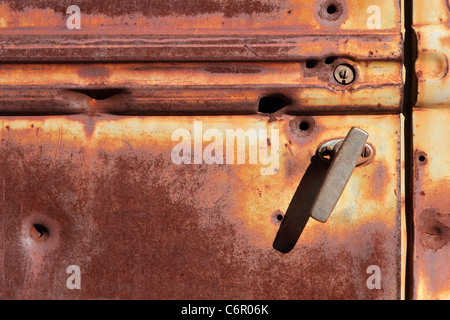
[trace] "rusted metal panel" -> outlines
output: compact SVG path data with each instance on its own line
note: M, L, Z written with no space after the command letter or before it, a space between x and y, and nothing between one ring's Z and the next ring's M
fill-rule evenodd
M401 295L400 172L400 117L396 115L362 116L287 116L268 117L260 115L235 116L137 117L72 115L63 116L1 117L2 135L0 150L2 233L2 292L5 299L151 298L167 299L399 299ZM353 125L369 133L368 143L375 149L375 157L369 162L356 168L329 221L325 224L309 219L294 250L286 255L271 247L281 221L300 183L302 195L311 192L306 176L315 170L327 167L323 162L313 163L316 150L326 141L344 137ZM173 163L170 152L179 141L171 141L174 128L185 128L195 136L195 125L200 122L203 132L213 128L225 134L226 129L279 130L279 142L271 136L266 144L267 150L279 155L279 162L272 167L274 175L261 175L266 163L249 164L249 153L244 164L206 164L178 165ZM81 268L81 290L68 290L66 268L75 264ZM381 269L381 289L370 290L367 285L369 267L375 265ZM262 145L249 139L248 150ZM195 159L195 141L191 159Z
M67 28L69 1L0 1L0 103L0 120L2 124L0 201L1 299L313 299L400 299L404 285L402 259L401 116L403 85L402 64L401 1L288 0L140 1L79 1L81 29ZM373 158L356 168L326 225L309 219L309 207L316 196L316 187L327 173L328 166L315 152L326 143L344 138L353 126L369 133L368 145L374 150ZM284 254L276 243L283 223L293 219L302 224L295 232L299 242L283 243L293 251ZM228 162L227 129L250 132L245 154L236 145L231 148L238 158ZM193 163L179 165L173 158L177 130L189 135L191 150L185 154ZM286 107L272 114L259 114L259 102L272 96L281 99ZM81 290L69 289L68 272L73 267L81 269ZM219 132L224 149L210 147L221 139L207 140L205 132ZM371 270L380 270L381 287L370 287ZM226 159L219 164L207 164L201 155L209 149L209 160ZM268 165L264 150L275 156Z
M18 1L2 0L0 4L0 61L69 61L163 61L272 60L296 60L314 57L325 57L329 55L350 56L360 60L402 60L402 38L400 30L401 0L383 1L362 0L356 1L334 0L250 0L203 0L194 2L189 0L119 1L106 0L96 1L76 1L80 12L80 29L68 29L68 21L72 22L73 11L68 9L73 3L67 0ZM371 17L379 12L381 24L374 24Z
M349 59L337 58L332 61L321 60L314 68L308 68L306 62L276 63L158 63L136 64L0 64L0 114L46 114L89 113L138 114L254 114L258 112L258 104L261 98L272 95L281 96L286 103L283 113L295 114L400 113L403 87L401 64L397 62L379 61L360 63L353 62ZM334 70L341 64L351 64L355 71L355 79L351 85L341 85L334 79Z
M433 109L419 108L414 111L414 216L415 232L413 265L414 271L414 299L450 299L450 271L448 267L450 260L450 214L449 210L450 204L449 196L450 190L450 162L446 151L450 144L449 139L443 138L450 136L450 109ZM430 139L434 140L430 144Z
M414 3L414 28L417 38L418 55L416 63L416 73L418 80L418 97L416 107L423 108L443 108L448 107L450 99L450 80L448 60L450 53L449 45L450 30L448 26L449 16L448 2L444 0L422 1L415 0ZM423 6L429 8L424 11Z
M414 5L414 29L417 35L418 49L418 57L416 63L416 69L419 93L416 106L413 111L414 171L414 231L413 278L413 299L450 299L450 271L448 267L450 263L450 248L448 244L450 237L450 203L448 197L450 190L450 163L447 152L449 145L450 97L449 93L450 87L448 71L449 43L450 31L448 27L449 15L448 1L423 1L415 0Z

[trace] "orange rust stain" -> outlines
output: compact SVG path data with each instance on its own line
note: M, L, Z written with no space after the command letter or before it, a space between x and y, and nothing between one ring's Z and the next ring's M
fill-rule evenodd
M83 28L115 28L123 27L131 29L158 30L171 30L174 24L177 28L197 30L206 29L241 29L258 28L268 30L282 27L287 28L307 29L318 30L323 24L327 24L331 15L325 14L318 16L317 11L325 1L309 1L291 0L287 1L275 0L251 0L201 1L194 3L186 0L180 1L168 1L156 0L149 6L137 0L115 2L105 1L78 1L77 4L80 8L83 15ZM8 28L19 27L47 27L52 20L55 27L65 27L66 10L72 3L68 1L13 1L5 0L2 4L2 16L6 17L6 24ZM368 17L367 8L373 3L369 0L362 0L357 2L341 1L343 13L340 22L340 29L355 29L361 32L371 32L367 29L366 22ZM400 1L395 1L393 7L391 3L379 4L383 13L383 29L392 30L397 30L400 19ZM18 26L14 25L16 16L27 16Z

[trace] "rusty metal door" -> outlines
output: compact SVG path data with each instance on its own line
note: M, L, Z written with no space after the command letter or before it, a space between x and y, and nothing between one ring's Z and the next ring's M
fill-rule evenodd
M406 248L412 238L406 238L404 145L403 106L404 77L403 2L399 0L381 1L324 0L136 1L40 1L30 2L0 1L0 116L2 131L0 154L1 266L0 296L7 299L402 299L409 284ZM440 171L425 171L433 150L437 154L442 145L431 145L425 137L417 140L419 181ZM421 228L430 237L413 241L430 246L445 244L433 239L434 221L445 218L445 202L424 223L419 221L410 228ZM445 113L421 107L417 112L433 112L429 117L414 117L418 122L441 117ZM416 279L425 279L430 270L419 265L430 257L420 258ZM442 71L441 58L436 55L436 70ZM421 202L419 213L430 208L427 202ZM448 283L439 289L445 298ZM445 264L446 252L440 258Z
M411 242L412 298L417 299L450 299L449 241L450 233L449 205L450 181L450 164L448 153L450 129L449 122L450 113L449 106L448 46L450 33L448 29L449 11L449 1L421 1L415 0L413 10L413 29L415 33L417 42L417 58L415 68L417 79L417 87L418 95L412 114L413 146L412 167L413 201L412 220L414 233L414 237Z

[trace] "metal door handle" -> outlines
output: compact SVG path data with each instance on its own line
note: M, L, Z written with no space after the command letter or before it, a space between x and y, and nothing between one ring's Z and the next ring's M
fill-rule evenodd
M345 188L355 168L366 145L366 142L368 138L368 133L358 128L354 127L349 132L345 139L336 152L313 204L311 210L311 217L323 223L327 221Z

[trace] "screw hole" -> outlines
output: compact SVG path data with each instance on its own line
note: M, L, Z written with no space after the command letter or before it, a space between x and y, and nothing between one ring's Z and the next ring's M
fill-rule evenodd
M343 4L339 1L335 0L325 0L319 5L318 10L319 8L318 13L319 17L327 21L332 22L338 22L342 16L344 12L344 8Z
M299 126L300 130L305 131L306 131L310 128L310 124L307 122L306 121L302 121Z
M422 156L419 157L419 161L421 162L425 162L426 161L426 157L422 155Z
M284 213L282 211L278 210L277 210L271 214L271 222L274 224L278 226L280 226L284 218Z
M333 14L337 12L337 7L334 5L330 5L329 7L328 5L327 11L329 14Z

